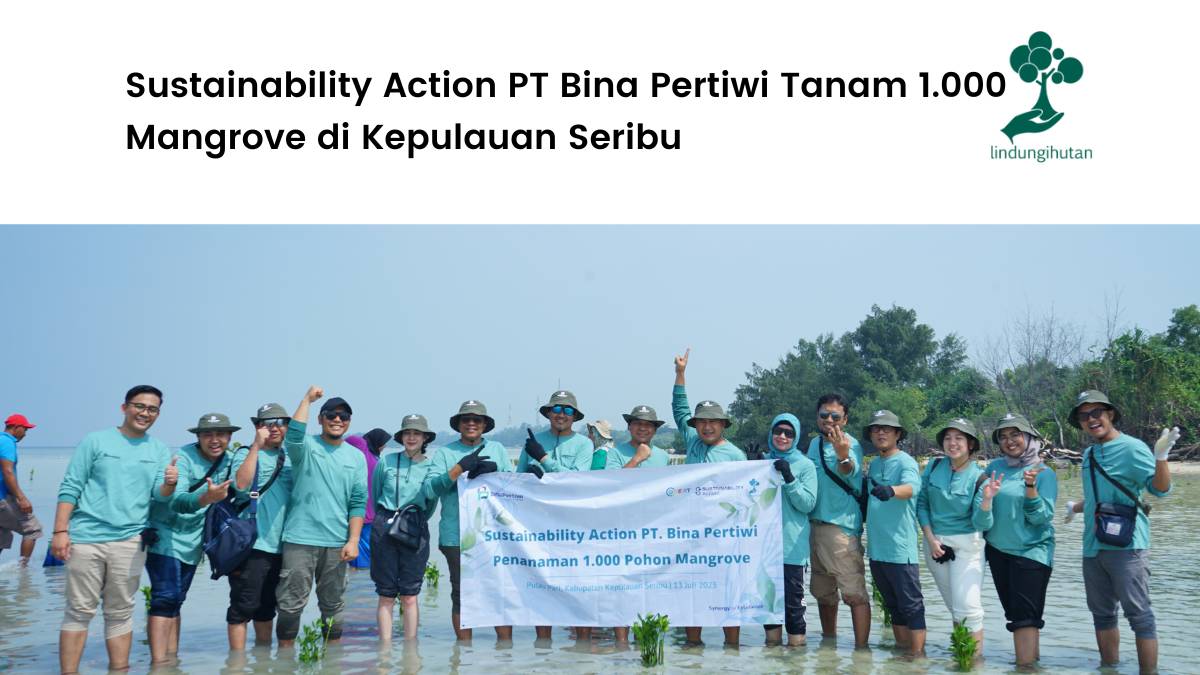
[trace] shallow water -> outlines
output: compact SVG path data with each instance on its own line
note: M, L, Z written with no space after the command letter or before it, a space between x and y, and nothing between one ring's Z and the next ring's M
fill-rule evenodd
M550 644L536 644L532 627L515 628L513 644L497 645L491 629L476 630L473 645L456 646L450 626L448 574L444 559L435 549L431 558L443 574L438 589L426 587L420 597L421 625L419 642L407 645L400 637L382 651L374 626L375 595L367 570L351 570L347 595L346 634L342 644L330 648L325 664L312 672L572 672L630 671L641 669L637 651L614 651L610 635L585 648L577 648L565 628L556 628ZM743 626L740 649L722 648L720 628L705 629L707 648L683 648L681 634L671 633L666 650L667 669L751 673L783 672L904 673L955 671L948 650L950 620L931 579L922 567L929 633L926 659L911 662L890 650L891 639L875 616L870 650L853 650L848 612L843 607L839 622L842 629L837 641L818 640L819 622L810 597L808 646L800 649L763 648L760 627ZM1198 672L1189 644L1196 632L1191 619L1200 614L1200 580L1190 566L1200 519L1200 476L1176 476L1173 495L1154 504L1151 592L1158 622L1162 672ZM39 540L32 567L22 570L16 566L16 547L0 554L0 669L15 672L54 672L57 668L57 633L63 610L64 568L40 568L46 544ZM1046 628L1042 633L1042 670L1057 672L1096 672L1098 665L1090 617L1085 605L1080 566L1082 524L1078 518L1067 527L1058 522L1058 549L1047 603ZM182 654L178 666L160 672L207 673L291 672L299 666L291 653L261 648L234 655L227 650L224 614L229 593L226 580L212 581L200 570L183 609ZM46 529L51 527L57 488L72 449L22 448L19 470L22 483ZM984 579L985 661L975 672L1012 672L1012 645L989 577ZM84 672L103 672L107 661L102 639L102 618L94 619L82 666ZM149 668L144 607L139 602L135 614L135 643L131 659L134 672ZM1137 673L1133 637L1122 620L1122 666L1104 672ZM1082 495L1078 475L1060 485L1060 504ZM318 616L314 597L303 615L306 623Z

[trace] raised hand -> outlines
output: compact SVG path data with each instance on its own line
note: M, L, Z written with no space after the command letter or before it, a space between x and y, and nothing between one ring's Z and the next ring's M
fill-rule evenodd
M305 395L305 397L311 404L323 398L323 388L316 385L311 385Z
M983 500L989 504L996 494L1000 491L1003 475L999 475L994 471L988 480L982 485Z
M485 446L482 443L475 451L463 457L457 464L461 471L468 474L476 468L483 459L480 455Z
M255 434L255 438L253 446L259 449L264 448L268 441L271 433L269 428L264 426L256 429Z
M540 461L546 457L547 453L544 448L535 438L531 428L527 428L528 437L525 442L524 449L526 453L534 460Z
M775 460L773 465L776 470L780 472L786 484L795 480L790 464L786 459L780 458Z
M830 441L839 456L849 452L851 445L849 437L844 432L841 426L835 426L830 436Z
M164 485L173 486L177 484L179 472L178 473L177 462L180 455L174 455L165 469L164 474Z
M1032 489L1036 489L1036 483L1037 477L1046 467L1044 465L1026 470L1023 474L1023 479L1026 487Z
M1180 432L1178 427L1173 427L1168 429L1164 428L1154 447L1154 452L1156 461L1167 461L1170 452L1173 447L1180 436Z
M485 460L477 463L475 467L467 474L469 478L474 479L481 475L498 471L498 465L494 462L489 460Z
M214 483L211 478L206 478L207 484L206 493L200 497L199 501L202 506L206 506L223 500L228 497L228 490L232 480L226 480L220 483Z
M682 356L676 356L674 359L674 365L676 374L682 374L685 372L690 354L690 347L688 347Z

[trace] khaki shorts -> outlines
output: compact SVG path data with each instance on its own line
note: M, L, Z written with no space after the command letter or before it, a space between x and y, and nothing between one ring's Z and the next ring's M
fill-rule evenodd
M132 618L135 598L138 592L147 553L141 548L140 535L127 540L101 543L72 543L66 567L65 612L61 629L65 631L87 631L89 624L102 601L106 639L123 635L133 630Z
M0 551L12 547L14 533L19 534L28 539L36 539L42 536L42 526L33 513L26 514L21 511L14 495L9 495L0 500Z
M837 604L839 590L843 602L851 606L869 604L865 581L864 552L859 538L848 536L839 526L826 523L811 522L811 575L810 588L819 605L829 606Z

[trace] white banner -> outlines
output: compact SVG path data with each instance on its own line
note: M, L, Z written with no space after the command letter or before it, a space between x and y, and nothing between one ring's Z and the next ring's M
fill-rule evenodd
M641 614L664 613L675 626L726 626L783 622L782 535L779 478L768 461L757 461L570 473L548 473L540 480L531 474L491 473L474 480L459 478L462 626L522 625L628 626Z

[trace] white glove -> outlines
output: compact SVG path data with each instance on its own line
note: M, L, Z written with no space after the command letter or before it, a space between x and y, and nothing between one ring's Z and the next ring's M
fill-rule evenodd
M1076 515L1075 507L1078 502L1071 501L1067 501L1065 507L1066 512L1065 523L1070 523Z
M1156 461L1166 461L1171 450L1180 436L1180 432L1178 427L1173 427L1169 429L1164 428L1154 447L1155 457Z

